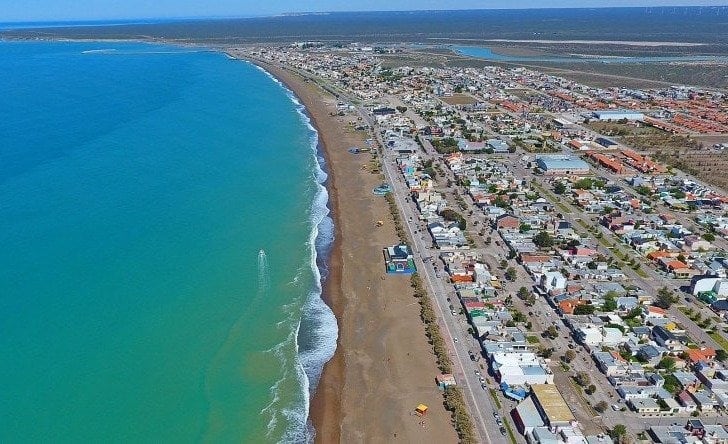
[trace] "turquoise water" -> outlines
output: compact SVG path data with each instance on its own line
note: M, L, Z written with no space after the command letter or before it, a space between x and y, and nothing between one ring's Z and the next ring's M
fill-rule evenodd
M321 301L316 249L324 252L332 234L315 134L290 93L257 68L216 53L142 44L98 43L0 43L0 290L0 442L267 442L304 438L310 383L315 384L322 363L331 355L337 327Z
M463 55L492 61L513 62L542 62L565 63L582 63L589 62L612 63L658 63L681 62L720 62L724 63L728 62L728 57L724 56L709 56L705 55L685 56L662 56L632 57L569 56L514 56L495 53L489 47L465 46L454 46L450 48L461 55Z

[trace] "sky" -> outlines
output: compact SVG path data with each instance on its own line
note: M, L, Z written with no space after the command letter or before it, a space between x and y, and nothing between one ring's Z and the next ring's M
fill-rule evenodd
M728 5L728 0L504 0L401 0L130 0L0 0L0 22L82 20L106 20L152 18L233 17L244 17L279 14L289 12L362 11L452 9L525 8L562 7L671 6L677 5L692 6Z

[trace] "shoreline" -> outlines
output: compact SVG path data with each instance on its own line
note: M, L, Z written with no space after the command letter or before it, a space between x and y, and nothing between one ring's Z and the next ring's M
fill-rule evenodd
M337 296L342 290L341 267L341 247L342 235L339 220L337 178L331 166L332 160L326 132L320 121L321 117L312 111L315 105L302 94L299 79L291 77L282 69L261 61L247 59L225 51L225 54L237 60L242 60L258 66L277 79L283 86L291 91L304 107L306 113L317 133L319 148L326 161L328 178L324 184L329 194L328 204L330 211L330 216L334 222L334 240L329 250L327 276L322 285L321 299L332 309L340 329L343 315L342 299ZM315 431L314 442L340 442L341 407L341 390L343 389L344 363L341 344L341 335L337 334L335 354L323 366L317 385L311 392L307 422L311 422Z
M353 155L347 151L350 146L362 146L369 133L354 131L350 124L358 114L341 116L335 111L338 100L319 84L285 67L251 57L241 51L229 49L224 52L230 56L256 65L273 76L292 92L303 105L319 137L319 144L327 165L330 216L334 221L334 240L329 253L329 274L323 286L322 298L335 315L339 331L334 355L325 365L309 404L309 425L313 425L316 443L343 442L382 442L399 441L456 442L457 438L449 412L444 409L442 394L434 384L434 377L439 373L433 351L425 334L425 327L408 278L386 275L382 262L381 248L396 242L397 237L386 200L372 194L372 189L382 183L381 172L369 170L374 161L370 155ZM420 402L430 406L426 424L411 413ZM383 227L373 228L377 220L389 221Z

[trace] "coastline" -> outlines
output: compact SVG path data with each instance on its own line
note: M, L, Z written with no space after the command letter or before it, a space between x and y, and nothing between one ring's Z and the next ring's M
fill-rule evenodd
M332 161L331 152L330 128L322 122L321 110L304 92L301 79L288 74L282 69L263 62L244 59L260 67L273 76L295 95L305 108L312 125L318 133L318 143L328 166L326 187L329 194L330 217L334 220L334 240L329 251L327 277L323 284L322 299L331 308L340 326L343 315L342 298L339 296L342 288L341 264L342 260L341 247L342 239L341 226L339 222L340 212L338 207L339 197L337 186L337 176L330 166ZM315 431L315 442L340 442L341 406L341 391L344 384L344 362L341 350L341 335L339 334L336 341L336 353L324 366L318 384L310 398L309 419ZM226 53L231 57L238 59L237 55Z
M322 297L335 315L339 329L335 354L326 364L310 400L309 420L315 431L315 443L351 442L411 441L454 442L458 440L450 421L450 414L444 408L441 394L434 385L434 377L438 373L432 348L427 341L408 277L386 276L381 261L381 248L395 242L396 234L391 222L380 228L373 228L376 220L392 220L385 200L372 194L371 190L381 182L381 176L367 171L368 156L355 156L348 152L349 147L363 145L368 133L354 131L346 122L357 118L350 115L341 117L336 114L337 100L315 83L283 67L250 58L240 52L228 50L227 55L255 64L272 75L293 92L306 109L307 114L319 135L319 143L327 164L329 205L335 228L334 242L329 253L328 276L324 283ZM430 406L427 420L421 424L411 411L420 402Z

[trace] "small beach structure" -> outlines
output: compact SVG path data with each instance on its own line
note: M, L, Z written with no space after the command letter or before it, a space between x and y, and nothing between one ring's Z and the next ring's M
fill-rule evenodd
M423 404L419 404L416 408L415 410L415 414L419 415L417 416L422 416L426 415L428 408L429 407Z
M409 247L403 244L383 248L383 253L385 261L385 268L387 273L392 274L411 274L416 272L416 267L414 262L414 258Z
M452 374L440 374L435 378L438 386L441 390L445 390L447 387L456 386L456 380Z
M383 196L391 192L391 187L390 185L386 183L382 183L382 184L373 189L373 194L374 194L378 196Z

